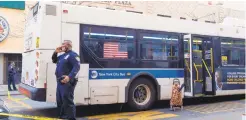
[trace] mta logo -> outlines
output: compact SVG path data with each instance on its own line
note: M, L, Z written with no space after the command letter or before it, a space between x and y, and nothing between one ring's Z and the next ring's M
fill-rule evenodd
M92 71L91 74L91 78L93 78L93 79L97 78L98 74L98 72L96 71Z

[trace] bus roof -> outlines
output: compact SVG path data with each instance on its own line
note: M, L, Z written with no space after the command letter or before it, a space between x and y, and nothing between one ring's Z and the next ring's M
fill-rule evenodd
M62 22L69 23L88 24L92 25L107 26L118 27L147 30L162 31L169 32L186 33L204 35L213 36L217 36L237 38L245 38L245 31L244 27L238 27L228 26L220 24L209 23L197 21L186 20L171 18L162 17L158 16L141 14L137 13L123 11L113 10L102 8L98 8L83 6L59 3L63 5L62 6L61 10L67 10L67 13L62 13Z

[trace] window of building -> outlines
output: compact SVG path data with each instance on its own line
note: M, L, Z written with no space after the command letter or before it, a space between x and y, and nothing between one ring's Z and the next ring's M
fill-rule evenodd
M147 33L141 33L140 36L140 53L141 59L146 60L177 60L178 58L178 52L179 48L178 41L178 36L168 35L169 34Z
M104 59L133 59L134 57L135 36L135 32L136 31L127 29L119 28L106 27L90 26L85 26L83 30L84 42L84 43L86 46L96 57Z
M22 55L20 54L4 54L4 57L5 61L4 59L5 72L4 79L5 77L4 84L7 84L8 76L8 69L9 65L13 62L15 63L15 65L17 72L15 76L16 85L17 84L19 84L21 79L22 67Z
M221 58L222 64L223 66L232 65L245 65L245 40L233 39L222 39L221 42Z

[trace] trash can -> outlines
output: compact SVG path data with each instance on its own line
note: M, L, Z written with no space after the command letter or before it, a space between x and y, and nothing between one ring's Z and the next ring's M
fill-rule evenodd
M9 111L3 100L0 99L0 115L0 119L8 119L9 117L10 116L2 115L1 114L2 113L7 113L8 115Z

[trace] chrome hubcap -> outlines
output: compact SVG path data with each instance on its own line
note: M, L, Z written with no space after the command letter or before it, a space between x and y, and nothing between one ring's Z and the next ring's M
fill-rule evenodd
M138 85L135 89L133 93L133 98L134 102L138 104L139 105L145 105L150 99L151 93L149 87L147 85L141 84L142 85Z

